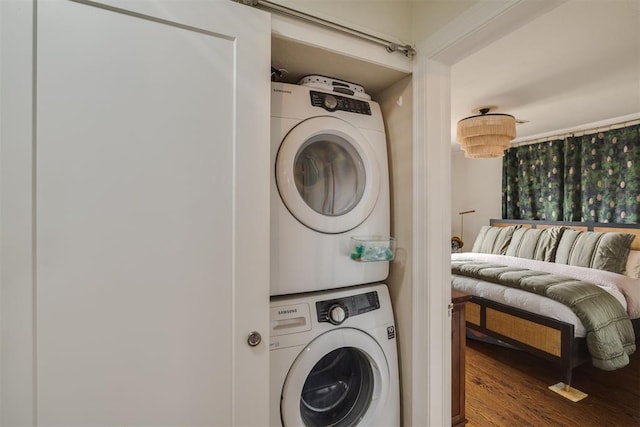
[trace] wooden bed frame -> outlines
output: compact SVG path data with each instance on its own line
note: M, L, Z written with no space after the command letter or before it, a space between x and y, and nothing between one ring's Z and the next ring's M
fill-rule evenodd
M466 321L467 327L514 346L522 350L558 365L563 370L563 379L566 386L571 384L573 368L591 359L587 348L586 339L574 336L574 325L512 307L479 297L474 296L466 304ZM630 224L613 224L518 220L490 219L490 225L501 227L517 225L527 228L546 228L554 226L563 226L581 231L620 232L635 234L636 237L632 243L632 250L640 250L640 225ZM640 319L634 319L633 324L637 343L640 338Z

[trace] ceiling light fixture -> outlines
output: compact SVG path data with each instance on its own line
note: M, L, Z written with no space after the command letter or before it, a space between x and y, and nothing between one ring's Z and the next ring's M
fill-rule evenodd
M491 158L503 156L505 150L510 147L510 142L516 137L516 121L513 116L506 114L488 114L491 110L497 108L493 106L477 108L477 110L480 114L460 120L457 125L457 141L465 152L465 157L470 158Z

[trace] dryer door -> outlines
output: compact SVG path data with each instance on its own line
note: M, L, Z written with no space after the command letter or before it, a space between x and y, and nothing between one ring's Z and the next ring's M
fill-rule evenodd
M288 133L281 144L276 160L276 181L279 193L286 207L296 219L309 228L324 233L341 233L355 228L367 218L375 206L379 194L380 178L380 166L370 143L358 129L343 120L333 117L316 117L301 122Z
M281 405L281 413L284 426L351 426L361 423L366 426L385 405L389 391L389 369L387 360L381 347L371 336L361 330L350 328L339 328L322 334L306 346L293 363L283 386Z

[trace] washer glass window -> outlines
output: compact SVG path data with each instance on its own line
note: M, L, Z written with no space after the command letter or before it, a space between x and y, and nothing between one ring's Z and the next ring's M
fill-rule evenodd
M302 145L296 155L294 163L294 175L295 185L300 195L308 206L318 213L327 216L339 216L350 212L361 200L365 189L366 175L362 159L353 146L347 141L339 136L330 134L324 134L312 138Z
M357 424L365 414L371 402L374 388L374 376L369 358L362 351L352 347L344 347L331 351L315 364L304 384L300 399L300 409L302 420L306 426L352 426Z

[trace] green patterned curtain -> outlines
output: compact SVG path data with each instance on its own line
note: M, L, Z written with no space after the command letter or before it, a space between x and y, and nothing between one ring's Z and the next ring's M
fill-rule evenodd
M558 140L511 148L505 154L503 161L503 218L516 219L547 220L563 220L563 199L565 182L563 178L564 162L564 141Z
M511 148L506 152L503 162L503 218L515 219L554 220L587 222L640 223L640 124L600 133Z
M582 187L581 183L582 171L582 152L581 145L577 138L567 138L564 151L565 167L565 171L563 171L565 184L564 201L564 220L569 221L582 222Z
M571 219L585 222L638 223L640 219L640 124L596 134L568 138L566 160L569 167L567 178L568 187L573 187L573 191L565 196L571 207Z

